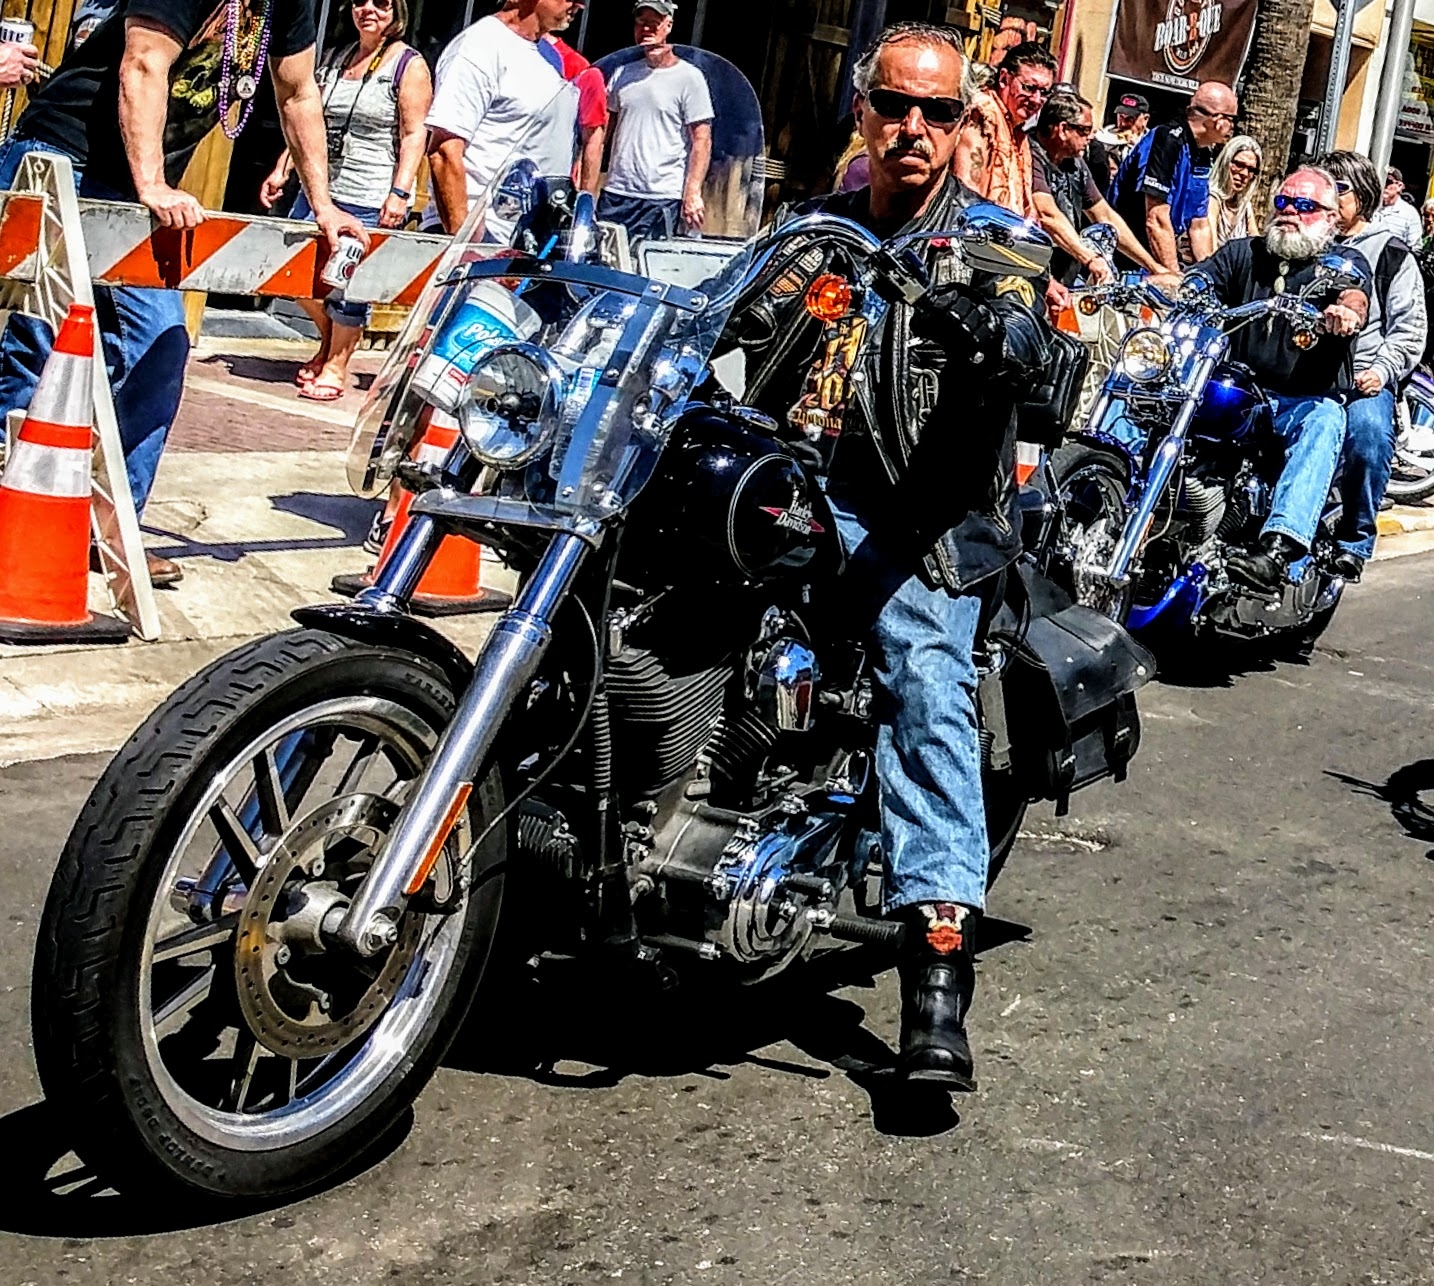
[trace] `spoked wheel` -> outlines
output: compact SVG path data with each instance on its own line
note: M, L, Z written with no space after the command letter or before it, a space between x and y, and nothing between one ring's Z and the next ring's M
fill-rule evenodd
M507 830L496 826L467 863L463 855L501 813L502 793L496 771L481 781L432 875L377 956L368 959L333 946L331 935L455 708L455 695L440 669L405 652L300 629L264 640L224 658L181 688L120 751L91 795L67 843L44 911L31 1002L37 1061L45 1094L74 1127L73 1147L97 1172L124 1189L156 1181L226 1198L267 1198L313 1186L361 1155L398 1117L427 1081L462 1019L486 963L500 905Z
M1111 451L1081 442L1066 443L1053 454L1052 464L1065 521L1053 557L1050 573L1075 600L1123 624L1129 612L1134 592L1133 583L1122 588L1113 586L1099 571L1109 565L1126 523L1129 483L1127 462Z
M1411 387L1396 408L1396 439L1390 477L1386 493L1393 500L1405 503L1416 503L1434 495L1434 403L1426 393L1416 387Z

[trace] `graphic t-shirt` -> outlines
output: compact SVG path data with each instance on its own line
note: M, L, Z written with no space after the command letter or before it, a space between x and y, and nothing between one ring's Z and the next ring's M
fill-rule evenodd
M654 200L679 200L683 197L689 153L688 127L711 122L715 115L708 83L699 68L683 60L669 67L654 68L644 60L618 67L608 84L609 112L616 118L606 190L618 196Z
M515 161L526 158L534 162L540 175L569 175L573 161L578 95L534 42L515 33L495 15L477 21L452 41L437 62L435 96L425 124L465 140L464 163L469 204L488 192ZM502 240L512 229L490 215L487 232ZM430 202L424 221L426 226L437 224L436 206Z
M126 18L148 19L167 30L183 47L169 72L169 93L163 143L167 181L177 183L200 141L219 123L221 65L228 4L223 0L120 0L115 10L62 63L50 80L34 93L15 130L18 137L42 141L63 151L85 167L87 176L131 199L135 192L119 126L118 74L125 47ZM299 53L315 44L314 0L270 0L268 61ZM246 0L241 33L258 22L261 0ZM243 69L257 81L265 69L255 67ZM230 102L241 102L231 85Z
M1169 205L1174 234L1178 238L1187 233L1193 220L1208 217L1209 194L1208 179L1216 150L1196 147L1184 122L1164 124L1148 132L1130 151L1111 183L1107 198L1142 243L1149 248L1146 197Z
M1232 337L1230 359L1249 365L1269 392L1295 396L1321 396L1352 387L1354 338L1321 334L1312 348L1303 351L1294 345L1291 323L1280 317L1271 327L1261 318L1240 328ZM1298 294L1315 277L1317 261L1281 261L1268 250L1263 239L1243 238L1227 243L1191 271L1210 280L1216 295L1226 307L1271 298L1276 291L1276 281L1283 277L1282 294ZM1344 245L1339 250L1361 272L1366 295L1372 290L1372 273L1361 253ZM1311 298L1310 302L1322 308L1335 301L1332 296Z

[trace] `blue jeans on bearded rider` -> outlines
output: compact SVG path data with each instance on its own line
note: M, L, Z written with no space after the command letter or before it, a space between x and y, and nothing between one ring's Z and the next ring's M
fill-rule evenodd
M836 500L832 501L839 531L850 560L842 579L843 608L870 626L878 721L876 755L887 912L923 903L950 902L981 910L984 906L989 855L982 787L976 704L977 671L972 655L983 607L980 596L929 588L900 561L885 556L859 516Z
M181 401L189 346L182 296L177 292L150 289L95 288L96 318L112 389L128 479L137 512L142 512L153 484L165 443ZM0 423L10 410L27 408L53 344L51 328L37 319L13 313L0 341ZM57 149L30 140L12 139L0 145L0 189L10 189L25 154L36 152L55 154ZM78 163L74 166L81 196L112 200L127 199L113 190L83 178Z
M367 326L372 314L372 305L368 303L348 302L342 290L333 290L325 299L325 311L331 321L339 325L361 329ZM362 206L335 200L335 206L359 220L367 228L378 228L382 208ZM313 221L312 209L305 193L300 190L288 217L296 220Z
M1263 528L1264 534L1278 533L1288 537L1308 552L1324 511L1344 443L1346 419L1344 407L1332 398L1273 395L1274 427L1286 446L1286 463L1274 491L1271 512Z
M1339 548L1367 561L1372 556L1376 540L1378 511L1389 481L1395 446L1395 401L1393 389L1385 388L1372 398L1353 393L1346 405L1347 426L1341 487L1343 512L1338 531Z

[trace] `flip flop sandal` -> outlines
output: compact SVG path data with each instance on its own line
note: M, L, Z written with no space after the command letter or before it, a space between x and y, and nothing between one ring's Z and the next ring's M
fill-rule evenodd
M343 397L345 390L341 387L332 384L315 382L299 387L298 396L303 399L319 402L331 402L339 400Z

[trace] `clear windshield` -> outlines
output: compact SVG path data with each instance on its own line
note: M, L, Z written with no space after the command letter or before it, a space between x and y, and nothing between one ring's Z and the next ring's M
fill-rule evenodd
M414 309L361 413L349 459L350 482L361 495L378 495L429 420L460 423L470 444L507 452L525 434L541 449L513 452L485 471L474 493L491 499L492 515L563 525L606 518L629 504L650 475L675 419L703 374L730 311L760 220L763 189L761 116L755 94L735 67L705 52L674 46L674 53L704 80L712 102L712 158L704 186L704 225L665 235L672 207L605 201L594 221L592 200L574 187L576 90L568 85L574 111L550 111L496 171ZM647 53L633 49L601 61L588 75L603 77L610 92L647 69ZM634 139L623 132L659 128L635 111L628 119L619 111L610 125L608 165L622 166ZM554 146L554 129L565 130L562 148Z

